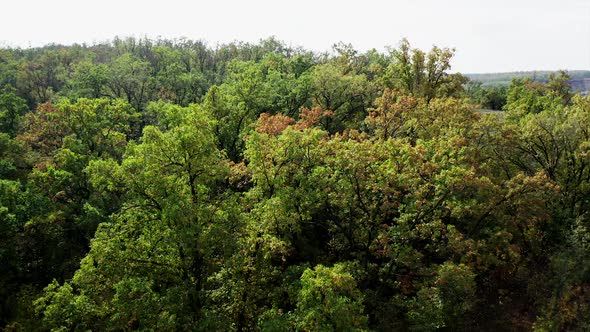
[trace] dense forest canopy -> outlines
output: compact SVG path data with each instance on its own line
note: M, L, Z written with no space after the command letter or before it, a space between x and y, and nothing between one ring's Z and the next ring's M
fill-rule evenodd
M257 44L235 43L211 48L201 41L129 39L100 44L0 50L0 324L6 331L253 331L304 331L487 330L584 331L590 329L590 99L571 92L566 72L551 73L546 82L515 78L508 87L487 87L451 70L453 49L435 47L426 51L413 48L406 39L385 53L372 50L362 54L347 44L336 44L332 52L317 54L269 38ZM479 114L479 108L503 110L500 114Z

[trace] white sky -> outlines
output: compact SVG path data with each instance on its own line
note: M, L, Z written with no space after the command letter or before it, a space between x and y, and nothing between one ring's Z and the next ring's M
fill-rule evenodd
M343 41L362 51L372 48L383 50L386 45L397 46L400 39L406 37L413 46L428 50L433 45L457 48L452 70L468 73L526 70L590 69L590 0L413 0L364 0L360 1L306 0L244 0L240 1L222 0L190 1L174 0L157 1L143 0L9 0L2 4L0 18L0 45L28 47L54 43L68 44L101 42L117 36L180 37L206 40L210 45L237 40L253 42L272 35L294 46L300 46L317 51L328 51L335 42Z

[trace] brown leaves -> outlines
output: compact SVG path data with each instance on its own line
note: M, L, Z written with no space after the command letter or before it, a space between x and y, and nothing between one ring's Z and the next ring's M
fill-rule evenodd
M68 128L64 124L63 120L65 115L51 103L46 103L39 105L36 111L27 114L25 118L25 132L17 137L17 140L23 141L26 145L35 150L41 151L44 155L49 155L55 150L62 146L62 138L70 133Z
M394 137L399 130L405 123L408 117L408 112L410 112L416 108L419 100L411 96L403 95L398 91L386 89L381 97L377 98L376 101L377 107L370 110L369 114L365 121L368 125L374 127L381 138L386 139L390 137Z
M252 170L247 167L244 162L236 163L232 161L228 161L230 173L229 174L229 181L232 186L237 190L241 190L248 187L247 186L251 183L252 179Z
M308 129L306 128L311 128L317 125L323 117L330 117L334 116L334 112L329 110L325 110L318 106L308 109L310 108L302 108L299 115L300 119L294 126L294 129L301 130Z
M292 125L294 130L303 130L312 128L319 124L320 120L325 117L333 117L334 112L322 109L323 108L317 106L310 109L308 108L302 108L300 111L300 120L296 122L293 118L281 114L271 115L267 113L262 113L257 122L253 124L253 126L257 132L268 134L272 136L277 136L283 132L288 127Z
M271 115L267 113L262 113L257 121L254 125L256 131L260 133L265 133L274 136L278 135L291 124L295 123L295 120L293 118L283 115L279 114L275 115Z

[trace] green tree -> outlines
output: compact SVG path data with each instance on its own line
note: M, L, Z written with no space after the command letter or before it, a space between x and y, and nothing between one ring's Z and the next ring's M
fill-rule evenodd
M107 64L96 64L91 61L84 61L73 65L73 72L69 81L68 82L70 93L73 97L99 98L106 96L106 87L109 77L108 78L109 70Z
M95 186L107 185L106 190L117 191L117 183L122 183L127 190L125 202L121 210L113 216L111 222L103 224L98 230L90 251L71 281L61 286L54 283L37 302L38 310L44 317L47 328L82 327L97 329L152 328L167 330L184 330L196 323L201 314L204 296L202 289L208 270L208 264L204 259L203 236L211 223L215 223L218 207L213 199L216 193L212 189L212 184L225 177L226 167L216 146L209 115L196 106L185 108L163 104L161 111L169 124L166 132L152 126L145 127L141 144L130 144L120 166L111 164L93 164L92 169L98 172L91 176ZM109 172L109 166L115 166L117 171Z
M173 49L161 46L153 48L158 63L155 67L155 75L156 79L155 86L156 91L159 98L170 101L176 104L184 106L199 101L205 94L209 87L203 73L199 70L182 61L182 51Z
M440 48L435 46L427 53L418 49L412 48L407 40L403 38L398 48L391 51L392 62L388 68L387 79L389 87L399 89L407 93L418 97L422 97L429 101L435 97L454 96L463 91L462 85L468 82L466 78L459 74L449 74L448 72L451 68L450 62L454 54L454 50L446 48Z
M107 86L110 94L116 98L123 98L138 111L143 110L145 104L149 99L152 87L152 81L150 64L129 53L125 53L114 59L109 69Z
M298 296L297 308L294 312L293 319L297 330L310 331L360 331L367 330L367 321L362 302L362 295L356 284L354 277L346 270L347 266L341 262L330 268L318 265L313 269L306 269L301 276L301 289Z
M8 133L11 137L15 136L19 128L21 118L28 109L25 100L15 95L16 91L12 86L6 86L1 90L0 99L0 131L4 133Z
M347 72L347 65L340 65L337 63L327 63L315 66L312 75L313 97L315 104L326 110L334 112L334 117L328 128L331 132L340 131L346 128L354 128L366 115L366 109L371 103L374 98L373 86L369 82L364 74L356 74L353 72Z

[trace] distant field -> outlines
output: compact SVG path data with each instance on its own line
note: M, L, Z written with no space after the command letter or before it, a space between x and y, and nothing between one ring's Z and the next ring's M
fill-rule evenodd
M490 73L478 74L463 74L472 80L482 82L483 87L505 86L509 86L512 79L519 78L530 78L534 80L545 82L549 80L549 75L555 71L524 71L522 72ZM572 79L590 78L590 71L586 70L574 70L568 72Z

